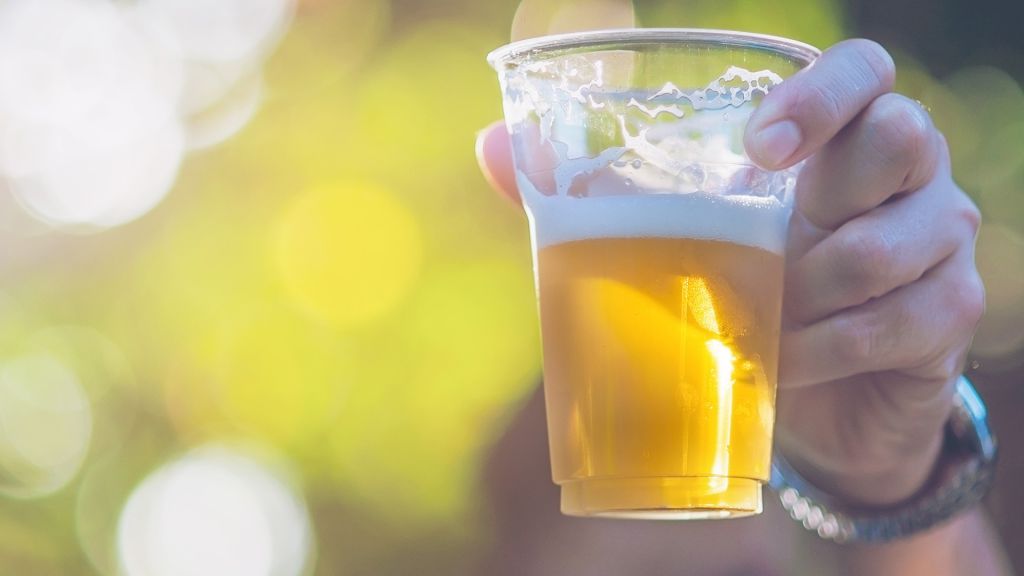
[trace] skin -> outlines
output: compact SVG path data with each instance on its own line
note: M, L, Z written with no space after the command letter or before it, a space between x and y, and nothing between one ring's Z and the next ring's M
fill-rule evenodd
M797 185L795 209L788 246L778 398L777 446L812 482L847 501L866 506L891 506L912 497L927 482L939 454L942 428L951 409L955 383L984 307L984 288L974 264L974 244L981 219L978 209L953 180L946 141L918 103L892 92L895 70L892 58L878 43L860 39L841 42L823 53L815 64L786 80L767 96L749 121L744 140L749 157L765 169L782 169L807 159ZM980 511L974 510L923 536L883 546L828 546L851 574L918 573L939 574L1007 574L999 544ZM481 131L477 148L482 170L494 188L518 202L507 132L499 123Z

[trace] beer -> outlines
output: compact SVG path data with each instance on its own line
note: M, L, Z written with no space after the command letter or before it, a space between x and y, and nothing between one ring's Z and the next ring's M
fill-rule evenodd
M540 300L548 424L554 481L562 486L562 510L566 514L656 518L688 518L736 516L760 512L760 484L769 478L783 278L783 247L787 213L780 204L753 198L741 200L692 194L597 198L576 201L570 220L558 211L574 199L553 198L533 208L538 287Z

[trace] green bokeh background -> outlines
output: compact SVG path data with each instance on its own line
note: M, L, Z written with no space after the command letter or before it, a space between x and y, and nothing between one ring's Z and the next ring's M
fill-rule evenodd
M0 496L0 573L13 575L118 574L114 545L117 519L129 494L148 473L195 446L214 441L256 447L287 463L308 506L316 541L315 574L469 574L492 535L479 481L482 458L538 380L539 348L527 228L522 213L487 189L473 155L476 131L502 115L496 78L483 59L488 51L508 41L514 19L521 30L550 31L560 8L572 4L616 21L622 2L527 2L518 18L516 1L309 0L300 2L290 29L264 67L265 99L253 120L232 140L189 156L170 195L157 209L129 225L91 235L5 233L6 257L0 305L0 351L12 358L41 346L75 370L93 406L94 431L83 467L58 493L37 498ZM899 25L857 3L834 0L637 1L637 24L750 30L793 37L822 47L876 29L898 59L900 90L928 106L951 143L955 175L987 216L977 255L989 292L989 311L976 343L974 372L995 399L1016 400L1024 336L1024 97L1012 66L1014 50L968 52L970 36L934 38L925 33L900 38ZM996 518L1008 539L1020 539L1021 504L1003 492L995 496L1008 512ZM341 263L334 274L319 274L301 260L312 253L317 261ZM1004 476L1023 468L1012 452L1004 461ZM998 429L1008 444L1020 440L1021 429ZM366 267L365 253L382 255L386 264ZM940 42L962 44L962 51L933 47Z

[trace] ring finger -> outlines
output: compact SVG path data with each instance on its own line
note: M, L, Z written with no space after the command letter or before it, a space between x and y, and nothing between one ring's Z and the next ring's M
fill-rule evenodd
M816 321L844 309L860 305L915 281L952 254L960 245L971 242L978 223L977 209L950 181L941 179L915 193L884 205L848 222L788 265L786 276L785 307L787 318L805 324Z
M836 314L809 326L783 334L780 351L780 385L795 387L843 378L859 373L899 369L913 369L923 374L951 369L943 363L941 352L949 348L950 344L971 334L984 306L984 289L972 265L972 249L963 247L919 280L868 303Z

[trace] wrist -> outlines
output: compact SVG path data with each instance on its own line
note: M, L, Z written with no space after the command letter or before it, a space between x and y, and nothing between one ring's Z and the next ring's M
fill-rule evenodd
M890 465L868 469L848 468L833 470L818 466L804 458L796 451L791 452L782 447L782 452L795 470L814 485L853 507L880 508L896 505L912 498L926 487L933 476L942 450L943 435L941 429L935 431L932 438L916 450L904 454Z
M774 454L770 484L790 516L823 538L839 542L886 543L920 534L946 522L974 506L985 496L992 484L997 453L996 440L988 426L987 411L981 398L968 380L961 376L957 381L954 408L946 424L939 459L924 485L905 502L878 504L880 498L872 497L874 504L857 506L814 485L795 470L780 450ZM845 482L852 478L849 474L838 476ZM904 481L911 476L902 474ZM903 472L913 469L908 465Z

